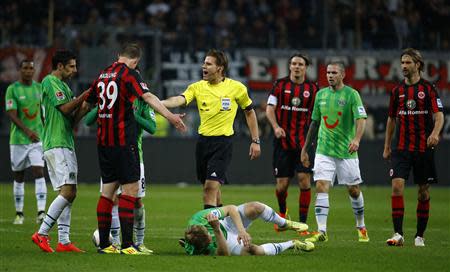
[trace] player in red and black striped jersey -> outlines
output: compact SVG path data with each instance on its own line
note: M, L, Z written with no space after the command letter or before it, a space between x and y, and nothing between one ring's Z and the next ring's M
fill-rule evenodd
M117 61L102 71L91 86L90 92L77 117L81 118L93 105L98 105L97 122L98 126L97 135L98 154L102 179L102 194L99 200L97 208L98 227L100 235L100 253L116 253L120 252L109 242L109 234L111 223L111 213L113 205L113 197L119 185L121 185L122 193L119 198L119 214L122 236L122 248L121 253L128 254L140 254L139 250L133 243L132 235L134 216L134 209L138 201L137 194L139 188L138 183L140 176L140 169L137 140L137 127L132 106L134 99L142 99L171 122L179 131L187 130L180 115L171 113L159 100L156 96L150 93L146 84L135 69L140 59L141 53L140 47L135 44L128 44L122 50Z
M443 105L433 84L420 77L424 64L422 56L418 50L408 48L401 53L401 67L405 79L397 86L391 92L383 157L390 160L390 174L392 182L392 215L395 235L386 241L388 245L403 245L403 227L404 204L403 195L405 182L413 169L414 181L419 187L418 195L417 216L417 231L415 235L415 246L424 246L423 235L427 225L429 215L430 197L429 190L430 184L437 182L434 158L434 149L439 141L439 135L444 123ZM391 151L391 141L395 129L395 144Z
M304 167L300 160L300 154L304 143L311 119L315 96L318 89L317 83L313 83L306 80L306 71L309 64L309 60L305 55L297 53L292 56L289 60L289 76L277 80L274 85L267 102L266 115L274 131L274 145L273 164L274 174L276 178L276 194L278 201L281 216L285 217L287 209L286 200L288 194L289 180L297 173L298 181L300 189L299 202L299 221L305 223L307 218L308 211L311 198L310 179L312 171L312 167Z

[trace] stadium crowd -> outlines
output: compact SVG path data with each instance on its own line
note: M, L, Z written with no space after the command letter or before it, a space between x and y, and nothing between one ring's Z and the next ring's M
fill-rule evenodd
M64 1L54 0L54 41L61 46L75 50L85 47L106 45L108 38L107 32L101 32L109 26L119 29L134 28L138 30L160 30L163 36L164 48L170 49L179 48L192 50L215 47L226 49L247 47L260 48L326 48L349 49L398 49L410 46L420 49L439 50L449 50L450 30L446 25L450 18L450 5L448 1L442 0L419 1L389 0L350 1L344 0L293 0L268 1L264 0L222 0L218 1L204 0L191 1L185 0L154 0L150 1L138 0L123 1L85 0ZM3 1L0 13L0 47L15 45L38 46L48 46L47 37L49 26L48 14L49 9L47 0L43 6L40 1L30 0L11 1ZM265 33L268 35L255 35L255 33ZM298 36L302 37L300 44Z

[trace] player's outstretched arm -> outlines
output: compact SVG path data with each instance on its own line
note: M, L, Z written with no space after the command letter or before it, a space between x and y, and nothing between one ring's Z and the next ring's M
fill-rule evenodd
M171 124L175 126L176 129L184 133L187 129L184 123L181 118L184 117L184 114L174 114L167 109L156 96L149 92L147 92L142 95L142 99L154 109L167 119Z
M174 96L167 99L161 101L161 102L165 107L169 108L173 108L181 106L185 106L186 104L186 100L184 96L180 95L178 96Z
M84 121L85 125L90 126L91 126L96 123L97 117L98 106L96 106L89 111L84 118Z
M75 113L75 112L82 104L86 98L90 90L89 88L88 90L86 90L79 96L69 102L66 103L58 106L58 108L64 115L69 116L70 116Z

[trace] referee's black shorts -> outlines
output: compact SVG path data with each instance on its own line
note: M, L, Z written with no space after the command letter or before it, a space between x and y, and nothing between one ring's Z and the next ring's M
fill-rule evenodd
M102 180L105 184L117 181L121 184L126 184L136 182L140 179L140 166L139 153L136 145L126 145L128 146L112 147L98 146L98 154Z
M231 161L232 155L232 136L205 136L199 135L196 147L196 167L198 180L203 184L207 180L216 180L222 184L227 183L226 172Z
M390 168L390 175L391 179L400 178L404 179L405 181L408 180L409 174L412 168L413 172L414 182L416 184L430 184L438 182L437 178L436 169L434 158L434 149L428 148L424 152L397 150L393 150L391 155Z

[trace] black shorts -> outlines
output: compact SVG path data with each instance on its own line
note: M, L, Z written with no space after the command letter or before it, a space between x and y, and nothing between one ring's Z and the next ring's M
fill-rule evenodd
M122 147L110 147L98 146L98 151L100 168L101 172L102 182L106 184L117 181L121 184L126 184L136 182L140 179L140 167L139 154L138 150L137 145L129 145Z
M196 167L198 180L203 184L207 180L216 180L222 184L227 183L226 172L232 157L232 136L202 136L200 135L197 142L196 149Z
M435 164L434 157L434 149L427 148L425 152L421 152L401 151L396 150L392 151L391 158L390 175L391 179L397 178L401 178L407 181L412 167L413 172L414 180L414 184L426 184L437 183L437 177Z
M273 172L275 177L280 178L287 177L292 178L295 174L295 172L300 173L312 173L313 166L314 162L314 152L312 151L309 152L310 167L306 167L300 162L301 149L283 149L280 139L274 139L273 164Z

